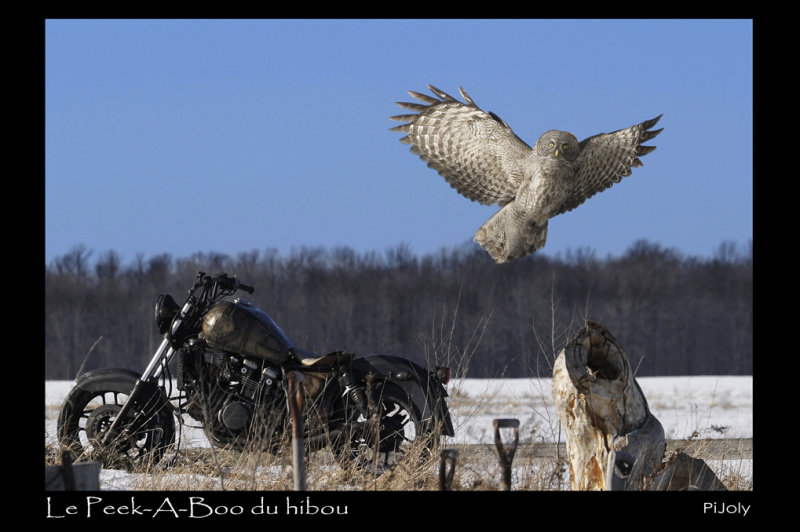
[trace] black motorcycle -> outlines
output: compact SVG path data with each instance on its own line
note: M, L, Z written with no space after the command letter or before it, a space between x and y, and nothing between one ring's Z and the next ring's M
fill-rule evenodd
M453 436L453 428L446 402L449 368L441 367L429 370L401 356L381 354L358 356L340 350L321 356L295 347L270 316L242 298L230 299L238 289L252 294L254 289L225 274L211 276L199 271L182 307L169 295L160 295L155 308L155 321L163 340L142 375L126 369L101 368L81 374L66 399L58 419L59 441L77 456L100 461L107 467L132 468L138 464L158 462L176 442L176 419L184 424L184 414L200 423L208 440L215 446L239 450L256 449L277 453L293 436L301 435L308 451L329 448L344 461L392 467L414 444L430 451L442 435ZM301 391L294 396L289 393L292 388Z

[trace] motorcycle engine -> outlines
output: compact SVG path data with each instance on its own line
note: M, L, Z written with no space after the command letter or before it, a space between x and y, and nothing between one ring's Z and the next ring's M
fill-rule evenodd
M255 404L271 394L280 375L280 369L262 363L263 362L232 354L227 362L228 369L231 375L230 383L234 387L217 414L218 419L229 431L237 433L249 426L255 408Z
M270 409L270 405L281 398L276 392L280 381L281 373L279 368L268 364L262 360L195 346L178 353L178 381L180 388L192 398L186 411L195 419L202 420L221 442L244 431L250 427L257 409L264 413Z

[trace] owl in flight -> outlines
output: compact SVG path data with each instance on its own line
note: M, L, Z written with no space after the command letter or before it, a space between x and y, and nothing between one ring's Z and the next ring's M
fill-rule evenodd
M517 136L506 123L495 114L481 110L461 87L460 92L466 103L461 102L435 87L427 85L439 99L411 91L410 95L426 104L397 102L399 106L417 113L392 116L392 120L408 122L390 129L408 134L399 141L411 145L411 149L463 196L486 205L498 204L502 207L478 229L473 238L499 263L508 262L540 249L545 245L549 219L577 207L587 199L631 174L631 168L643 166L639 158L656 148L642 145L663 130L650 130L662 116L610 133L601 133L580 141L570 132L555 130L545 131L532 148Z

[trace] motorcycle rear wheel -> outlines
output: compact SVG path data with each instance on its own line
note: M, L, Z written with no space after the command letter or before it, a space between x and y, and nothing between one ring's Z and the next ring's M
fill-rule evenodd
M431 450L438 440L429 423L424 421L406 392L398 386L389 382L380 382L372 394L375 411L379 419L379 423L365 418L352 401L343 396L348 427L334 444L335 453L347 464L353 464L360 469L369 470L379 474L410 458L422 460L431 456Z
M104 468L133 470L157 463L175 439L175 421L171 412L163 408L154 413L145 411L140 405L136 404L126 423L118 426L120 433L139 416L148 416L143 424L135 433L125 437L117 437L111 444L105 445L100 443L122 407L128 399L137 378L135 373L124 370L100 370L81 378L65 399L58 420L58 434L61 445L69 449L77 460L99 461Z

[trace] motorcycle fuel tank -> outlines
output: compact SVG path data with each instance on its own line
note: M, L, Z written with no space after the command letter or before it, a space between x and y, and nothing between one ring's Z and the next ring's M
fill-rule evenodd
M283 364L288 358L292 343L269 315L257 308L243 302L222 301L216 304L204 315L202 327L204 336L209 346L222 350L265 359L276 364Z

